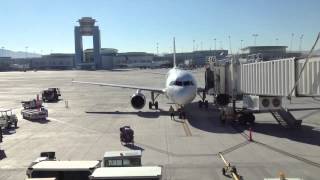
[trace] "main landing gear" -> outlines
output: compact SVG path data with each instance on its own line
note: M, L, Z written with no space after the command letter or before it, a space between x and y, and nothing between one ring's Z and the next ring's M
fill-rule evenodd
M155 97L154 92L151 92L151 100L153 100L149 102L149 109L152 109L154 105L154 107L157 111L158 107L158 101L156 101L156 99L159 95L158 93Z

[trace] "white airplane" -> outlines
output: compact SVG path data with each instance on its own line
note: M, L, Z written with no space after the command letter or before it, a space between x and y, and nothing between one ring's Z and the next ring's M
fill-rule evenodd
M156 99L160 94L166 95L167 98L179 108L179 117L185 118L185 114L182 108L187 104L191 103L195 99L196 95L201 89L197 87L197 82L193 75L189 72L185 70L179 69L176 67L175 46L175 38L173 38L173 50L174 52L173 57L174 67L167 72L166 87L162 89L160 89L149 87L143 87L127 85L90 82L78 81L71 81L74 83L88 84L102 86L117 87L122 88L133 89L137 90L135 94L131 97L131 104L134 109L142 109L146 103L146 99L142 91L147 91L151 92L151 100L149 103L149 109L152 109L153 105L158 110L158 103ZM203 102L206 108L208 105L208 101L205 101L203 97L201 101L198 102L201 107Z

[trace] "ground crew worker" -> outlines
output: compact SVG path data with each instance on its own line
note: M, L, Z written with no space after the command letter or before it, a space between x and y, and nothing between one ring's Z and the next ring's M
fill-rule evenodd
M173 118L174 120L174 109L171 105L169 110L170 112L171 121Z
M0 143L4 141L1 140L3 140L2 129L2 127L0 127Z

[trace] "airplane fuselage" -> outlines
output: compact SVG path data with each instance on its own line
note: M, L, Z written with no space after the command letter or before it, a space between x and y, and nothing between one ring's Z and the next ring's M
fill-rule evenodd
M197 90L197 83L195 79L191 73L187 71L176 68L172 68L167 74L166 86L165 91L167 98L177 105L182 106L192 102L196 96Z

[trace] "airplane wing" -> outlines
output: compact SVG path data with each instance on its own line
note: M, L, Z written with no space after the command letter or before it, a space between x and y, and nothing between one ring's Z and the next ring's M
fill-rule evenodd
M72 81L72 83L87 84L101 86L115 87L122 88L130 89L141 90L155 92L161 94L165 93L165 89L156 88L148 87L144 87L128 85L118 84L101 83L92 82L78 81Z

